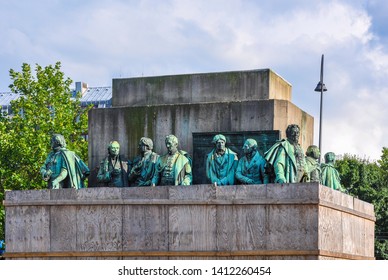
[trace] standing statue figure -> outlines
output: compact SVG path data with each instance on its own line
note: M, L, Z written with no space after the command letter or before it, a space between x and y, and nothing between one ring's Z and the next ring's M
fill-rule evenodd
M321 166L322 173L321 174L321 180L322 184L335 190L339 190L340 191L345 192L345 189L341 186L339 173L335 168L334 166L335 162L335 155L333 152L329 152L324 155L325 163L322 163Z
M237 169L235 175L236 179L243 184L269 184L269 178L266 172L266 161L260 154L257 150L257 144L256 140L252 139L247 139L243 145L243 149L245 156L241 158L238 162Z
M292 124L287 126L286 133L286 139L283 139L275 143L265 154L266 159L273 167L275 175L275 183L289 183L304 182L308 181L308 175L306 171L306 163L304 153L302 148L298 142L300 134L300 130L299 126L295 124Z
M140 155L133 160L132 167L129 173L128 179L132 187L133 186L152 186L152 179L155 174L156 163L159 157L159 155L152 151L153 149L153 142L150 138L142 137L139 142L139 147Z
M108 152L108 156L101 161L99 169L97 176L97 181L103 184L108 187L128 187L128 162L122 159L120 155L120 144L116 141L111 141L107 148Z
M85 188L84 181L90 173L90 171L84 162L72 151L66 149L66 142L63 135L59 134L53 134L51 141L51 145L52 151L48 155L44 164L41 168L40 171L44 180L48 182L48 186L50 189L71 188L78 189Z
M320 152L318 147L314 145L310 145L312 146L309 146L306 152L306 172L308 173L310 182L320 182L321 180L321 174L320 165L318 161L320 157Z
M156 164L156 171L152 181L153 186L159 185L163 186L170 185L191 185L192 181L192 173L191 160L187 153L183 151L178 150L178 140L176 136L172 135L168 135L165 139L166 148L168 152L164 155L159 158Z
M219 134L213 137L212 143L216 146L207 156L206 161L206 173L207 177L211 183L217 185L221 186L226 185L234 185L235 171L238 163L238 159L237 154L230 149L225 147L226 142L226 138L223 134Z

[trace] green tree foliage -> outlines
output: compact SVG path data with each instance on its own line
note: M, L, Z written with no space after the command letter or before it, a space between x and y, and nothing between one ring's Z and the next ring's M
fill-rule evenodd
M375 257L378 259L388 259L388 148L383 148L381 159L376 162L371 162L368 160L360 158L356 156L345 155L343 159L336 161L336 167L341 176L341 182L350 194L360 199L373 204L376 216L375 243Z
M83 160L87 159L87 143L84 137L87 133L87 114L88 108L81 108L78 94L74 99L70 87L72 83L71 79L67 78L61 70L61 65L58 61L54 66L50 65L45 67L36 65L34 72L29 64L23 64L21 72L10 70L11 83L10 88L13 93L17 93L22 96L11 103L13 115L9 116L0 116L0 201L4 200L4 190L15 190L38 189L47 187L39 172L44 162L46 157L50 150L50 140L53 133L63 134L67 142L68 148L75 151ZM0 207L0 224L4 222L3 213L4 207ZM3 224L0 230L0 239L4 239Z

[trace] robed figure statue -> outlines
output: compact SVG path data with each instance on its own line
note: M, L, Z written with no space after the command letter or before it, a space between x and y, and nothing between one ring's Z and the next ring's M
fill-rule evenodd
M85 187L84 181L90 173L90 171L86 164L72 151L68 150L66 147L66 142L63 135L59 134L53 134L51 141L51 145L52 151L48 155L43 166L41 167L40 172L44 180L48 182L48 186L50 189L69 188L80 189Z
M256 140L252 139L247 139L243 146L243 150L245 155L239 160L235 176L238 181L243 184L269 184L269 177L265 169L267 164L266 160L262 157L257 149L258 146Z
M208 179L210 183L221 186L228 185L234 185L235 177L235 171L237 167L238 162L238 158L237 154L230 149L226 147L226 138L223 134L219 134L213 137L212 143L216 146L207 156L206 159L206 174Z
M155 174L156 168L156 163L159 158L159 155L153 151L153 142L150 138L142 137L139 142L139 146L140 155L133 160L131 169L128 176L129 181L131 187L152 186L152 179Z
M306 170L306 165L305 156L302 148L299 143L300 130L299 126L295 124L292 124L287 127L286 132L286 139L283 139L277 142L265 153L265 157L268 162L272 165L275 173L275 183L289 183L304 182L308 181L308 174Z
M116 141L111 141L108 146L107 151L108 149L108 156L103 159L100 163L99 170L97 176L97 181L102 184L106 187L128 187L128 161L123 159L120 153L120 144Z
M168 152L164 155L159 158L156 164L156 169L155 174L152 180L152 185L154 186L161 185L159 186L174 185L191 185L192 181L192 174L191 159L187 153L181 150L178 150L178 140L176 136L172 135L168 135L165 139L166 148Z

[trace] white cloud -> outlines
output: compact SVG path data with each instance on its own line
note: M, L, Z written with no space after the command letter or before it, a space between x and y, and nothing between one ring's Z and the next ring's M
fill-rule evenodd
M253 69L270 68L282 76L293 85L293 102L298 106L315 117L315 135L317 136L319 117L319 94L313 91L319 77L320 55L325 53L325 82L329 90L324 97L323 153L327 151L370 154L378 158L387 137L388 99L387 94L388 54L384 44L386 30L375 27L385 25L378 6L384 4L383 11L388 5L378 1L349 0L317 1L241 1L237 0L187 1L181 0L159 1L72 1L56 1L32 2L22 1L6 1L0 11L0 34L3 42L0 48L0 91L7 91L9 68L20 69L22 62L45 65L61 61L66 75L76 80L83 80L93 86L109 85L113 77L124 77Z

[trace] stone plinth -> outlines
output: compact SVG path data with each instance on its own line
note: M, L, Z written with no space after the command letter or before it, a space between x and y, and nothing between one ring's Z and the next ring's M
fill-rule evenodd
M261 185L214 187L209 185L133 188L94 188L78 190L68 189L54 190L12 191L6 192L5 206L6 212L6 237L7 251L4 258L41 259L171 259L374 259L374 231L375 217L372 205L342 193L314 183L306 184Z
M291 85L276 73L269 69L259 69L261 70L239 71L178 75L134 78L113 79L112 84L112 94L113 92L112 107L140 106L149 105L178 104L216 102L220 102L256 100L264 100L275 99L291 101Z

